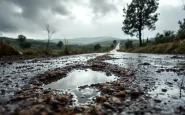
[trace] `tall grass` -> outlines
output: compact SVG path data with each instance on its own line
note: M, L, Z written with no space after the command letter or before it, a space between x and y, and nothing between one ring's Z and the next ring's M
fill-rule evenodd
M127 50L125 49L119 50L122 51L126 52L141 53L154 53L169 54L185 54L185 40L181 40L183 41L176 41L168 43L158 44L150 46L140 47L135 47Z

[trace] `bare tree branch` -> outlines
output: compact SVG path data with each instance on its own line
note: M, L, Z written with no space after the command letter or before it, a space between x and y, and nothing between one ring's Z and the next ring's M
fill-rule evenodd
M54 33L55 35L56 30L54 28L50 28L52 27L48 24L46 24L45 27L46 31L48 35L48 39L46 49L47 54L48 52L50 40L52 37Z
M183 10L185 10L185 4L184 0L182 0L183 6Z

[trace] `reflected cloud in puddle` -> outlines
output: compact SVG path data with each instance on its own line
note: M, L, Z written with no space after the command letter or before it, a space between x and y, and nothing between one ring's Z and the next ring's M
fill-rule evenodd
M99 92L95 89L90 88L80 89L79 91L78 87L81 86L93 84L99 83L103 83L117 80L118 78L118 77L113 75L109 76L108 76L105 74L107 73L94 71L90 69L86 69L84 70L74 70L67 75L68 76L64 78L54 82L52 82L44 86L46 88L56 89L63 90L67 90L75 95L75 96L77 103L86 103L87 101L91 101L91 99L99 94Z
M100 95L100 91L99 93L97 89L90 88L86 88L84 89L79 90L77 89L71 90L71 94L72 92L75 96L75 100L77 101L76 104L81 104L85 103L90 102L92 101L93 97L95 97L99 95Z
M44 86L45 88L58 89L64 89L62 90L70 89L74 89L80 86L93 84L98 83L102 83L106 82L113 81L116 79L117 79L117 77L113 75L109 76L108 77L105 73L101 72L94 71L90 69L85 69L87 70L75 70L71 72L67 75L68 76L55 82L53 82Z

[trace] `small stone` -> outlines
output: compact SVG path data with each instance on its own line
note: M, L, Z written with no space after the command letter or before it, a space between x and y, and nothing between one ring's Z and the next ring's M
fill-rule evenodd
M39 108L40 113L41 112L45 110L45 106L43 105L42 104Z
M145 94L143 92L135 91L134 92L130 92L131 98L134 99L138 98L140 95Z
M177 82L179 80L177 79L173 79L174 82Z
M103 105L107 108L113 110L114 110L116 109L112 106L111 106L109 102L104 102L104 104Z
M24 92L23 90L20 90L15 93L20 94Z
M146 62L141 65L150 65L152 64Z
M82 94L81 98L85 98L84 94L83 96Z
M30 115L30 112L27 110L21 110L19 114L20 115Z
M112 100L114 104L121 105L122 103L120 99L116 97L112 97Z
M75 107L74 110L75 113L78 113L83 112L84 109L79 107Z
M25 98L23 97L25 96L19 96L14 98L13 98L9 101L19 101Z
M161 89L162 92L167 92L167 89Z
M105 102L106 100L107 99L103 96L99 97L96 97L96 101L100 103L101 102Z
M161 100L157 99L155 99L153 100L157 103L161 103Z
M121 97L125 98L126 97L126 93L124 92L119 92L114 95L117 97Z
M1 95L5 95L6 90L2 89L4 90L1 90Z
M61 96L59 100L60 101L67 101L68 100L66 96Z

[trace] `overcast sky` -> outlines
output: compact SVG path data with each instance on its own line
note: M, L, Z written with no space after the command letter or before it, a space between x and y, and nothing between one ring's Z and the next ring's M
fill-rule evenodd
M121 29L122 25L123 17L122 9L126 6L126 4L131 2L131 0L0 0L0 31L3 36L14 37L14 38L21 34L25 35L29 38L39 39L43 39L47 37L45 30L45 24L49 24L58 31L54 36L54 38L65 38L63 37L69 38L86 37L107 36L118 37L122 39L126 39L130 36L125 36ZM177 30L178 26L177 22L185 17L185 11L183 11L183 3L185 0L159 0L159 8L157 12L160 13L159 19L156 25L156 30L151 32L146 30L144 32L144 37L150 37L155 36L156 32L161 32L164 30Z

